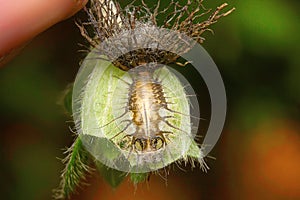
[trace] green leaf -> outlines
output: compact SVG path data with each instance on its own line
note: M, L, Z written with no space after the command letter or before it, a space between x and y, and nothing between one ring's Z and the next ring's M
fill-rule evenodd
M130 175L130 179L133 184L135 185L142 182L145 182L148 178L150 174L148 173L131 173Z
M191 145L190 146L188 151L187 152L187 156L191 157L192 158L197 159L201 158L202 154L201 150L198 145L195 141L192 141Z
M201 167L202 171L207 172L208 169L209 171L209 166L205 163L204 156L202 151L199 147L195 141L192 141L192 142L189 149L187 153L187 156L193 159L194 160L196 160L200 165L200 169ZM194 168L194 162L191 163Z
M100 162L99 161L95 161L96 166L98 171L106 182L111 186L111 187L116 188L122 183L125 178L127 174L127 173L116 170L108 167L104 165Z
M54 195L52 196L56 199L65 199L70 197L70 196L75 190L85 179L86 173L90 172L89 161L89 155L84 149L81 141L78 137L71 147L65 152L68 155L62 160L65 165L66 165L63 171L62 172L60 185L59 185L58 189L54 190Z

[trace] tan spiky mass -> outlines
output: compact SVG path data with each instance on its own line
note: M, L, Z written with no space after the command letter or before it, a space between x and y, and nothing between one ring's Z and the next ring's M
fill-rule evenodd
M233 8L226 12L222 12L227 5L226 2L213 11L210 9L205 9L203 5L203 0L188 0L186 4L182 6L178 1L171 0L170 4L166 7L160 7L160 0L154 8L149 8L145 1L141 0L141 5L137 6L132 3L127 5L125 9L121 8L120 4L111 0L109 1L98 1L91 1L91 8L86 9L89 18L89 22L85 22L78 25L82 34L87 40L91 44L92 48L97 48L100 55L105 55L109 60L113 61L114 65L126 71L140 65L151 62L155 62L163 64L175 63L178 58L183 54L187 52L193 47L192 43L185 44L186 42L179 36L174 38L174 34L157 33L157 31L149 32L146 34L140 32L146 28L153 27L172 30L191 38L196 42L203 43L204 39L201 35L206 31L212 31L208 28L222 17L229 15L235 9ZM142 43L147 43L148 48L142 48L133 50L115 58L115 52L130 48L133 43ZM118 42L114 41L109 43L109 49L107 44L103 46L98 45L107 41L107 39L119 36L121 34L124 40ZM149 48L155 45L160 45L169 50L163 50L156 48ZM132 38L132 34L137 35L145 35L137 40ZM210 16L206 20L199 22L199 18L206 16ZM163 18L163 21L159 23L157 18ZM93 31L89 32L91 26ZM151 44L154 40L156 44ZM174 41L168 43L165 41Z

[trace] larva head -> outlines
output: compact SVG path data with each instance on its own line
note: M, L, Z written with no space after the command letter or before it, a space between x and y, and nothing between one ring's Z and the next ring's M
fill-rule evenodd
M156 136L154 137L145 139L143 138L135 138L133 141L133 149L138 152L140 153L143 152L154 152L161 149L165 144L165 139L160 136Z
M150 144L152 149L154 150L158 150L162 148L166 143L165 139L160 136L155 136L157 137L151 138Z
M134 150L136 150L138 152L144 152L148 145L146 144L148 143L147 139L140 138L136 138L135 140L134 138L133 145Z

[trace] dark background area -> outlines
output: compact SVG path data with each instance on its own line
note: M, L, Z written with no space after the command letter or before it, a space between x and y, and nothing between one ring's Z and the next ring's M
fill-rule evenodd
M89 185L80 190L72 199L216 199L300 199L300 131L299 127L300 113L300 40L299 13L300 3L296 0L281 1L277 0L246 0L240 1L228 0L229 6L236 6L236 11L213 26L214 35L208 32L205 34L206 40L203 45L218 66L223 78L227 93L228 110L225 128L220 139L211 154L216 160L208 158L207 162L211 169L206 174L199 169L190 170L187 166L185 171L176 168L170 171L167 183L159 176L152 176L149 182L134 189L127 179L118 189L113 190L96 175L88 179ZM85 55L78 43L85 43L74 23L74 18L81 18L84 13L79 13L76 17L57 24L31 41L20 55L0 70L0 181L1 199L51 199L51 191L58 186L63 165L57 158L63 158L63 148L71 145L73 138L69 130L71 117L65 114L63 108L59 105L64 88L73 81L79 68L79 63ZM224 2L218 0L203 2L207 8L214 8Z

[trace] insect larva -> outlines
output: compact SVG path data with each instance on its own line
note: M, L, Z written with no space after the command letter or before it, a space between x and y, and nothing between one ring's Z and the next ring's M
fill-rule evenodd
M125 72L115 67L108 62L101 60L101 62L87 58L83 68L78 75L79 79L85 79L76 81L75 88L77 98L74 102L73 109L78 108L74 116L80 136L88 151L107 166L123 171L138 172L154 171L164 167L177 160L186 157L191 145L196 145L193 141L192 125L190 114L190 107L186 92L182 84L174 73L165 66L160 66L156 63L138 67ZM197 121L192 123L197 126Z
M124 81L128 86L128 100L124 110L125 110L123 114L116 119L122 118L127 112L131 117L126 120L122 119L123 122L127 123L123 129L112 138L113 139L122 135L122 139L119 143L119 146L123 149L128 149L138 152L149 152L158 150L164 147L167 143L166 139L169 134L173 134L173 132L160 129L160 123L164 123L173 128L177 128L168 121L169 118L174 118L174 115L163 116L162 110L168 111L172 113L176 112L169 108L163 89L162 82L158 78L154 78L154 70L158 64L154 64L150 68L150 64L140 66L131 71L132 83L129 84ZM134 126L134 132L130 133L127 130L130 125ZM125 141L130 144L124 145Z

